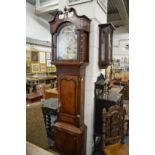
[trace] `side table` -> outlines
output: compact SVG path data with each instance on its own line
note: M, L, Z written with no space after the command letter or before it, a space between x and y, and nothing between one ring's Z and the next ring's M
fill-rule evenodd
M41 101L41 100L43 97L43 95L38 93L34 93L30 94L26 94L26 104L31 104L32 103Z
M48 137L54 142L54 136L53 138L54 133L53 128L54 130L54 125L57 120L57 116L58 104L58 99L48 99L42 102L43 104L42 109L44 117L44 120L45 124Z
M51 89L45 90L45 99L52 98L58 98L58 92L57 88L55 88Z

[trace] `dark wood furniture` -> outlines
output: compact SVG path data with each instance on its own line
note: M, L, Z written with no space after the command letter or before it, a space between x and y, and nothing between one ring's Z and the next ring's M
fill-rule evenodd
M55 142L55 146L57 150L63 154L68 155L86 155L86 137L87 129L84 123L84 100L85 78L85 68L89 61L89 39L90 23L90 19L85 16L78 16L75 9L71 8L67 9L65 7L64 12L60 11L57 12L54 19L50 23L50 28L52 36L52 64L56 65L57 70L58 84L58 102L59 106L58 113L58 121L55 125L54 132Z
M26 104L31 104L32 103L41 101L41 100L43 97L43 95L38 93L34 93L30 94L26 94Z
M112 50L113 30L115 29L113 25L111 24L100 24L99 27L99 68L105 68L112 63Z
M124 155L128 155L129 153L129 146L125 144L124 143L124 132L125 114L125 109L122 107L118 105L114 105L107 109L106 111L105 107L102 112L103 123L101 124L103 125L102 138L103 139L102 148L103 154L107 155L111 155L113 154L118 155L122 154Z
M102 151L103 141L103 123L103 110L104 108L107 112L111 106L118 105L120 107L122 107L122 94L113 92L105 92L106 89L104 89L105 85L105 80L103 75L100 75L97 80L95 84L95 102L94 121L94 140L95 148L94 152L99 151L103 152ZM99 90L102 88L103 88L103 91Z
M102 121L103 119L102 127L103 131L102 129L102 136L103 142L102 147L106 147L104 146L109 145L123 142L124 136L124 129L125 113L125 109L122 107L118 105L114 105L110 107L109 107L107 111L106 108L103 108L102 115Z
M51 76L39 77L40 76L33 78L35 77L27 77L26 82L26 91L27 93L36 92L37 90L37 85L44 84L44 85L47 84L51 84L51 88L54 87L54 83L55 84L57 79L56 75Z
M78 128L75 126L68 124L61 122L57 122L59 123L56 123L55 129L54 131L56 136L55 141L57 148L63 155L84 155L86 151L86 141L85 143L86 137L86 126L84 125L79 128Z
M123 106L126 112L125 113L125 120L124 129L124 133L127 137L129 134L129 82L125 82L118 80L120 81L116 80L113 80L112 83L113 83L111 89L108 91L113 92L115 92L123 94L123 98L122 96L123 102Z

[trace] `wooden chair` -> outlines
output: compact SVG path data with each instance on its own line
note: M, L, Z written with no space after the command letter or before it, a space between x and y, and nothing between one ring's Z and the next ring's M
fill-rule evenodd
M125 83L123 86L124 86L124 88L122 92L123 96L124 101L125 100L129 100L129 83Z
M124 100L123 103L123 107L124 107L126 112L125 117L124 131L124 134L127 136L129 136L129 101L128 100Z
M103 150L104 154L109 155L124 155L128 155L128 146L123 144L124 142L124 127L125 109L122 107L118 105L113 105L106 111L105 107L103 110L103 116L103 134L102 139L103 137ZM120 153L120 152L124 152L121 154Z

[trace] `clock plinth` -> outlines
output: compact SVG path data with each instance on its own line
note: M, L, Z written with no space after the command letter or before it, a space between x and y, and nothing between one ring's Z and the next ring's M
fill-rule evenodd
M57 150L65 155L86 155L86 137L87 129L84 123L84 101L85 79L85 68L89 61L89 42L90 20L85 16L78 16L72 7L64 12L59 11L54 18L50 23L52 38L52 64L56 65L57 70L58 92L58 102L59 106L58 113L58 120L54 127L55 146ZM63 19L59 18L59 15L64 15ZM71 17L67 15L72 12L73 13Z
M56 149L60 151L62 153L66 155L86 155L86 141L87 129L85 125L84 124L79 128L76 127L72 125L65 123L61 122L57 122L55 125L54 135L55 137L55 143Z

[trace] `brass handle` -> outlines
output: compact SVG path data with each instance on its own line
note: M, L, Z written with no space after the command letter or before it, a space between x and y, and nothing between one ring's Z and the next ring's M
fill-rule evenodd
M80 118L80 115L78 113L77 118Z
M61 103L60 103L58 107L60 108L62 106Z
M58 105L58 113L60 111L60 107L63 105L60 103Z

